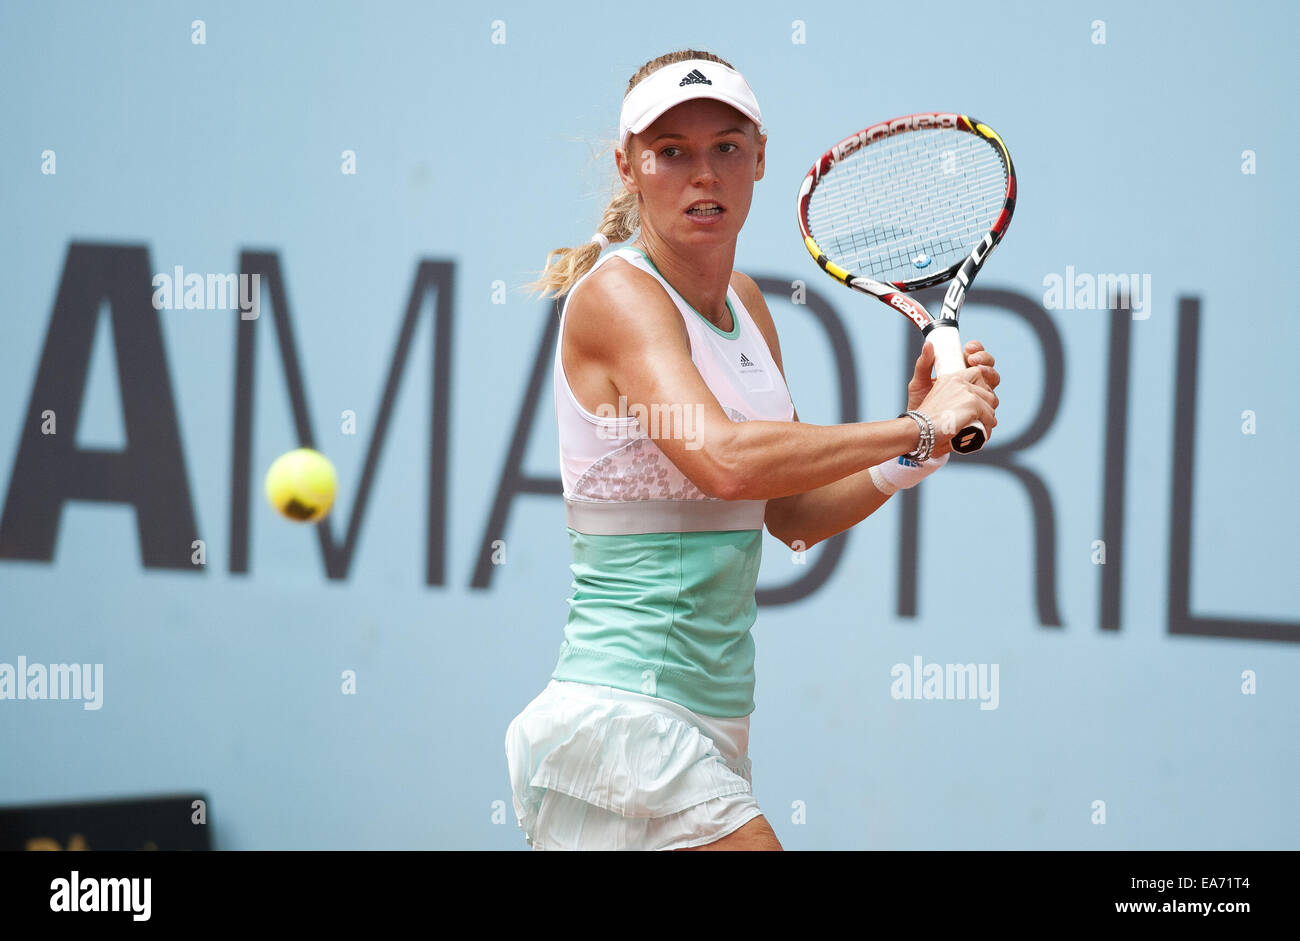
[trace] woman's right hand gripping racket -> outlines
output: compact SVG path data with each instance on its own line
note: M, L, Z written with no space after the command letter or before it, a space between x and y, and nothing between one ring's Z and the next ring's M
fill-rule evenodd
M958 327L958 315L972 281L1008 228L1016 200L1016 176L1007 148L994 130L969 116L950 113L920 113L876 124L847 137L823 154L804 179L798 196L799 224L806 248L824 271L852 289L874 296L908 316L934 348L936 375L940 376L966 369ZM980 450L989 435L978 421L954 434L951 448L961 454ZM938 320L907 293L951 281Z

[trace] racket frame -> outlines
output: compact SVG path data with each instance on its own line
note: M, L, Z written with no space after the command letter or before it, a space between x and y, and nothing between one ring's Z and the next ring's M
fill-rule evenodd
M966 369L958 328L958 316L972 282L1007 230L1015 207L1017 187L1014 165L1003 140L991 127L972 117L954 112L924 112L879 122L841 140L818 159L805 177L798 195L798 221L802 239L811 256L826 273L853 290L876 298L901 312L918 328L935 349L937 376ZM936 128L951 128L975 134L993 145L1005 166L1007 182L1002 207L991 228L964 259L953 263L948 268L906 281L883 282L843 268L827 256L810 231L807 214L812 192L831 168L865 146L896 135ZM938 319L908 293L950 281ZM988 435L979 422L954 436L953 450L966 454L981 448Z

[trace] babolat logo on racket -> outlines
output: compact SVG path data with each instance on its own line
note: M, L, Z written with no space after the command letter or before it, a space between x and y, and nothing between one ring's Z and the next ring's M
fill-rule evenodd
M919 327L924 330L929 323L930 319L927 313L915 302L901 294L892 294L889 299L889 303L907 316Z
M696 84L700 83L707 84L713 84L710 80L703 75L698 69L692 69L679 83L679 87L691 84Z
M840 142L830 150L832 162L838 162L874 140L900 132L930 128L949 128L957 126L959 117L956 113L925 113L903 117L871 126Z

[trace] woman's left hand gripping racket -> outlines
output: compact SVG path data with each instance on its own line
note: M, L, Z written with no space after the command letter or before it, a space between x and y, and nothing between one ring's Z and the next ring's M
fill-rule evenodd
M905 314L921 330L934 349L937 376L967 368L957 325L959 312L972 281L1008 228L1016 200L1016 177L1008 150L996 131L969 116L950 113L920 113L876 124L840 141L816 162L803 181L799 194L799 226L807 249L823 270L852 289L874 296ZM907 293L950 281L938 320ZM954 435L951 448L961 454L979 450L987 439L986 429L977 422Z

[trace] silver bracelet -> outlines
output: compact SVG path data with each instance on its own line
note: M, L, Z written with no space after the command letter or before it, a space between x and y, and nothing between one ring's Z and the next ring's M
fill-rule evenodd
M934 427L929 418L921 412L914 410L907 410L898 417L911 417L918 425L920 432L920 441L918 447L913 451L905 455L907 459L919 465L924 464L929 458L933 449L935 441Z

